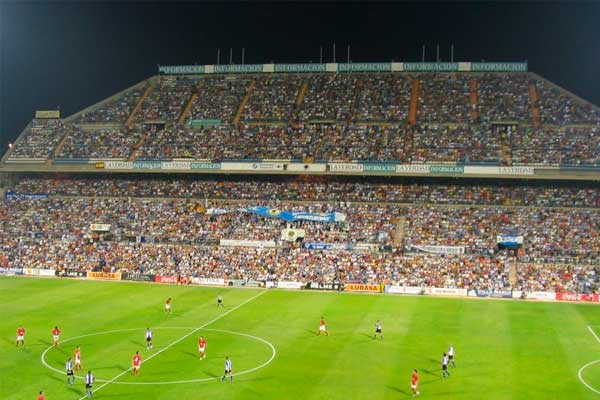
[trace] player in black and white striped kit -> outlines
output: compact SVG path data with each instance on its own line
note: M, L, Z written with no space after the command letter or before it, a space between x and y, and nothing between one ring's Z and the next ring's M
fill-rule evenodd
M373 339L377 339L376 338L378 334L380 335L380 339L383 340L382 327L380 320L377 320L375 326L375 334L373 335Z
M153 347L152 339L153 335L152 331L150 329L148 327L145 333L145 337L147 346L147 349L152 349Z
M453 345L450 345L448 349L448 353L449 363L452 364L453 368L456 368L455 359L455 351Z
M67 377L67 383L70 385L74 384L75 379L74 374L73 367L73 363L71 359L72 358L69 358L66 363L65 366Z
M443 356L441 361L442 367L442 371L444 381L448 376L449 378L450 374L448 370L448 357L446 353L443 353Z
M86 395L89 397L93 397L92 387L95 380L95 376L92 373L90 369L87 374L85 376L85 381Z
M230 382L233 382L232 368L232 364L230 359L229 356L226 356L224 368L224 374L221 379L221 383L222 382L226 379L226 376L229 376L230 380Z

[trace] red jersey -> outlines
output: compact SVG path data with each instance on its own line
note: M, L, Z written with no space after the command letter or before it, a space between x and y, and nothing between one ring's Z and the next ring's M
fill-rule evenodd
M325 326L326 323L324 319L321 319L320 321L320 325L323 326Z
M199 339L199 342L198 343L199 347L205 347L206 345L206 340L204 339Z
M18 336L24 336L25 332L25 329L21 327L19 328L18 328L17 332Z
M418 373L413 372L411 379L411 384L413 385L417 385L419 380L419 376Z
M53 335L56 336L60 335L60 330L58 329L53 329L52 332Z
M133 365L135 366L139 366L141 362L141 356L139 354L135 354L133 357Z
M41 395L38 395L37 400L45 400L45 396L43 394L39 394Z
M74 356L76 360L80 359L81 356L80 351L81 350L75 350L74 355Z

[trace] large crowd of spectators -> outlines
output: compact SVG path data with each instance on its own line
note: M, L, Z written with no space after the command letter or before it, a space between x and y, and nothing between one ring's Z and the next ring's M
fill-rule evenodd
M478 113L479 117L483 122L506 121L531 122L531 109L529 89L530 78L525 74L485 74L476 77L478 84Z
M138 111L135 116L135 120L139 122L148 121L176 121L181 114L184 108L190 99L191 95L196 89L193 81L185 80L180 80L170 81L164 80L156 85L142 103Z
M379 76L365 75L360 78L359 82L360 88L355 109L354 120L362 122L404 122L407 120L411 96L411 88L412 80L407 77L400 75L384 74Z
M419 125L414 127L414 149L411 155L412 162L474 162L499 163L502 159L502 135L494 131L492 127L481 125L474 126L464 125Z
M128 118L145 91L145 87L141 86L138 86L119 95L94 109L85 112L81 114L77 121L81 123L124 123Z
M76 178L46 179L36 178L23 179L9 190L16 193L45 194L64 196L108 197L157 197L180 198L259 200L284 200L329 201L419 204L529 206L538 207L600 207L600 188L596 186L569 187L559 186L532 186L487 184L399 183L356 182L335 180L319 182L305 182L301 180L290 180L276 181L259 179L254 180L195 179L191 180L177 179L135 179L95 178L88 179Z
M334 74L330 75L323 74L311 76L308 80L308 88L298 114L299 121L348 121L351 117L357 91L357 84L359 77L354 74Z
M470 87L469 83L472 78L467 74L434 74L415 77L420 80L420 87L418 103L418 109L419 121L423 123L467 123L470 119Z
M539 80L535 82L538 95L537 105L540 111L542 123L554 125L575 124L592 124L596 125L600 124L600 111L593 108L591 104L587 104L562 91L556 87L551 86L543 81Z
M76 158L84 159L88 158L111 159L127 159L130 155L143 136L142 132L136 131L131 131L124 126L116 128L94 129L90 130L77 128L68 134L63 145L56 154L56 158L61 159L67 159Z
M249 86L249 79L243 76L218 76L199 80L197 84L198 86L197 96L194 101L187 117L188 120L219 120L228 123L232 122L242 100L246 94Z
M64 136L74 131L74 127L58 119L34 119L31 124L22 137L15 145L10 154L11 158L36 158L45 159L52 158L54 151Z
M245 106L242 116L244 121L256 121L260 122L277 121L283 121L287 122L292 116L300 89L304 79L301 75L295 75L291 76L283 76L263 77L256 79L256 83L248 103Z
M202 77L162 77L154 82L135 115L136 124L122 127L148 86L139 85L69 122L54 120L34 120L30 129L11 151L13 158L51 158L62 138L67 136L67 144L58 151L59 158L122 158L131 153L131 143L148 134L143 147L135 156L148 159L192 158L201 159L299 159L310 157L320 160L360 160L409 162L486 163L509 165L549 165L600 166L600 115L595 108L543 81L522 73L496 74L435 73L429 74L349 74L221 75ZM413 81L420 80L416 126L407 126ZM533 122L530 88L537 88L542 125L538 126ZM251 86L252 92L241 112L241 124L231 124ZM190 106L184 121L203 120L192 127L178 123L188 102ZM111 124L92 131L80 124L91 122ZM476 99L478 119L473 121L470 113ZM472 88L477 88L477 96L470 97Z

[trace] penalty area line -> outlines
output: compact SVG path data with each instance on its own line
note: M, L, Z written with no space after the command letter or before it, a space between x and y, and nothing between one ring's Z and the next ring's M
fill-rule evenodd
M215 318L207 322L201 326L194 329L190 332L177 339L157 352L149 356L149 357L142 361L142 364L148 361L162 353L185 339L200 330L217 321L233 312L246 304L263 295L268 291L265 290L241 303ZM134 367L130 367L112 378L98 387L97 389L93 390L94 393L109 385L132 370ZM89 397L86 395L78 399L80 400L84 400Z

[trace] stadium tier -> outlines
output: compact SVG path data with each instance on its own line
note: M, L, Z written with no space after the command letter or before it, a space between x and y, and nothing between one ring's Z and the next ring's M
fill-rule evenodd
M518 72L493 72L465 71L439 72L436 64L410 73L407 62L403 72L394 72L393 63L389 71L347 72L338 64L338 72L299 72L288 66L289 73L279 73L276 65L273 73L248 73L242 68L229 73L202 74L193 69L183 73L158 75L63 120L37 118L30 123L3 160L4 167L12 163L83 164L97 161L138 162L138 166L146 162L181 160L207 162L284 160L317 163L347 163L376 162L399 166L409 173L420 173L417 166L411 171L410 165L448 165L489 167L594 168L600 164L600 109L520 67ZM356 167L348 167L347 172L358 171Z

